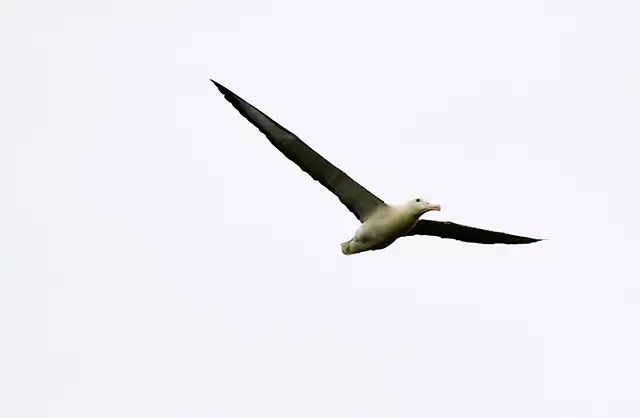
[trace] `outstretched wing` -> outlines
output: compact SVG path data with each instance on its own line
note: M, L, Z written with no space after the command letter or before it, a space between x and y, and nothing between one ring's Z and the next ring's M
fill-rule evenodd
M540 239L518 236L501 232L486 230L458 224L450 222L442 222L431 220L421 219L416 224L405 236L420 235L429 235L449 239L453 239L466 242L485 244L527 244L542 241Z
M290 160L296 164L304 171L330 191L362 222L378 207L385 204L383 201L363 187L341 170L332 164L307 145L295 135L225 87L215 81L211 80L224 96L243 116L263 133L274 146Z

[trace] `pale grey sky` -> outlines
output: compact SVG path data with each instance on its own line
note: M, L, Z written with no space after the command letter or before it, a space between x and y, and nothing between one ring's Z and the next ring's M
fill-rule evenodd
M640 125L640 4L636 1L396 1L392 2L202 1L1 1L0 12L0 319L0 417L204 417L229 418L482 417L495 418L640 417L640 269L638 265L638 164ZM426 217L550 239L530 246L482 246L426 237L400 240L386 250L344 257L338 245L352 235L358 223L336 198L292 164L227 103L208 78L214 78L273 117L381 198L393 203L421 195L441 204L443 211Z

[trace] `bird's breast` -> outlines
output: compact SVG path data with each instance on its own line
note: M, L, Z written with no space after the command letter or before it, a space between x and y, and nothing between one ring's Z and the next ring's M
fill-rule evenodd
M356 233L356 238L360 241L374 243L378 243L392 241L405 234L408 230L414 226L417 220L414 216L410 216L401 212L393 210L389 210L375 215L365 221Z

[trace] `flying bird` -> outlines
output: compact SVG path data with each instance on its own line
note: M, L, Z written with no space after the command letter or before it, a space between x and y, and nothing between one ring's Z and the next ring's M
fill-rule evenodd
M282 154L335 195L354 214L361 224L350 240L341 243L342 254L349 255L386 248L400 237L420 235L427 235L466 242L484 244L528 244L542 240L472 227L449 222L442 222L419 218L424 214L431 211L440 211L441 206L418 197L397 205L387 204L316 152L299 138L255 107L216 81L211 80L228 101L252 124L262 132L267 138Z

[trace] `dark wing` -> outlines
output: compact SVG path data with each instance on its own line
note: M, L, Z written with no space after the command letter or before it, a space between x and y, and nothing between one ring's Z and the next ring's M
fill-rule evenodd
M537 239L513 235L501 232L492 231L461 225L450 222L443 222L421 219L416 224L405 236L420 235L428 235L468 242L484 244L527 244L541 241L541 239Z
M213 80L211 80L230 103L250 122L262 132L275 147L314 179L319 182L340 199L343 204L362 222L380 205L384 205L383 201L367 190L312 149L296 136L250 104L223 86Z

